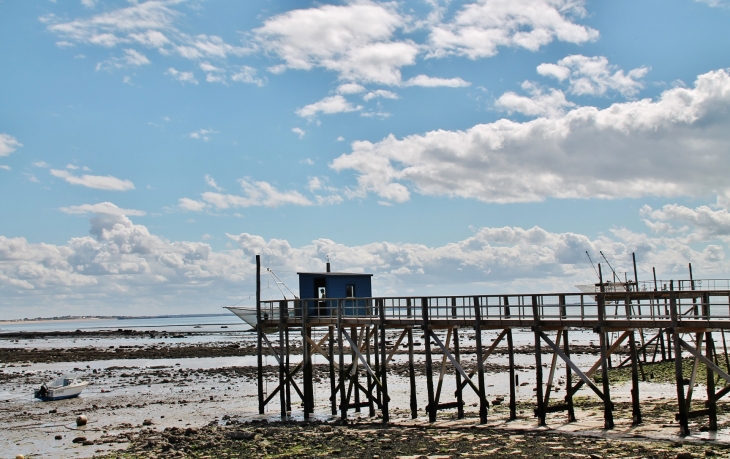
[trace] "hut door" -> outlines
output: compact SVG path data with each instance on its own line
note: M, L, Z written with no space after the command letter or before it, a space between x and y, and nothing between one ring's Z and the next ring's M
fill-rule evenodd
M328 313L328 309L326 303L323 299L327 297L326 292L326 278L314 278L314 286L316 297L321 300L318 300L314 316L327 315Z

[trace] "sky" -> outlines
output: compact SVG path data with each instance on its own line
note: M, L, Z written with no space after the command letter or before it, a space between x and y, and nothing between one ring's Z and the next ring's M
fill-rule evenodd
M696 279L729 278L730 206L730 2L719 0L444 0L319 2L250 0L42 1L0 1L0 313L0 319L80 315L142 315L225 312L221 306L255 304L255 254L262 255L264 300L283 298L268 268L297 293L297 271L323 271L328 259L334 271L372 272L374 296L576 292L575 284L598 281L588 256L610 274L604 255L619 277L633 278L632 253L636 253L638 278L687 279L690 262Z

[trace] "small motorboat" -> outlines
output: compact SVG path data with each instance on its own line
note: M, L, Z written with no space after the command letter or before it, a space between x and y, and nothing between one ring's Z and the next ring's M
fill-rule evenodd
M71 374L67 374L47 384L44 383L39 389L35 390L34 397L46 401L59 400L77 397L89 384L87 381L82 381L78 375Z

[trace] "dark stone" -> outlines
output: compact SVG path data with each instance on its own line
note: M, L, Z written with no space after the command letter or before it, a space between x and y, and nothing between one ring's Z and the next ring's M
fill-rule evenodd
M254 438L255 437L255 433L243 431L236 431L232 432L229 432L227 435L229 439L236 440L250 440Z
M87 440L87 438L83 436L81 436L74 438L72 441L72 443L82 443Z

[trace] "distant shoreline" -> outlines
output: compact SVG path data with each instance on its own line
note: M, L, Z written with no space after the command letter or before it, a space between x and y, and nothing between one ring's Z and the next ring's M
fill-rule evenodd
M8 325L22 323L43 323L74 322L104 320L135 320L155 319L174 318L207 317L228 316L231 314L223 313L218 313L214 314L186 314L166 315L144 316L67 316L47 318L43 318L4 320L0 320L0 325Z

